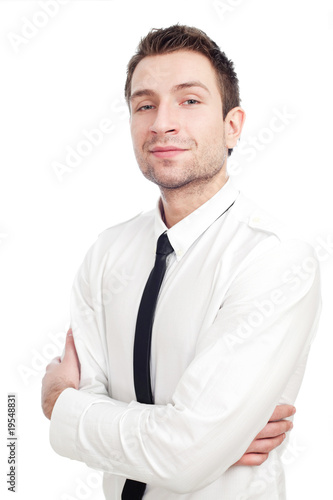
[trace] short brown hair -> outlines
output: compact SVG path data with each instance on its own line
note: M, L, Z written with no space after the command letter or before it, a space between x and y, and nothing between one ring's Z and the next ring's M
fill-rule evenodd
M211 62L216 71L218 85L220 90L222 101L224 120L230 110L240 105L239 84L233 62L226 57L225 53L221 51L217 44L206 35L202 30L184 25L177 24L164 29L152 29L140 42L137 48L137 52L130 60L127 67L127 77L125 87L125 96L128 106L130 106L131 84L134 71L139 62L145 57L150 56L164 54L180 50L190 50L199 52L207 57ZM229 149L229 156L233 150Z

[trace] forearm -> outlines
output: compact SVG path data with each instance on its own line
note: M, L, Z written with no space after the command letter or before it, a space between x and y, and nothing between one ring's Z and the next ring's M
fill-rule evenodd
M298 364L303 352L307 351L316 327L319 305L319 280L316 272L294 290L286 283L281 285L281 270L266 264L267 272L253 276L251 268L236 280L214 323L197 344L197 355L180 380L170 404L165 406L148 406L133 402L128 405L97 394L68 390L61 395L54 409L51 424L51 442L57 453L82 461L93 467L160 486L181 493L198 489L213 481L240 458L253 439L266 423L284 391ZM249 316L256 302L264 300L278 288L283 300L279 300L269 317L255 328L250 336L238 337L239 321ZM273 263L274 255L266 259ZM231 334L235 340L230 344Z
M96 396L69 389L63 393L54 409L54 417L58 424L51 423L51 443L56 452L70 458L84 462L90 467L159 486L178 493L184 493L197 490L212 482L240 458L254 436L263 427L264 423L254 421L255 416L247 420L248 426L236 418L237 408L224 415L223 422L218 414L215 418L200 418L188 410L177 405L159 406L146 406L133 402L128 405L110 400L104 400ZM247 432L251 426L253 435ZM272 413L269 407L267 415ZM266 422L268 418L264 417L262 421ZM61 427L61 434L56 429ZM65 411L59 407L60 402Z
M247 379L221 372L219 376L212 376L213 372L218 373L216 366L208 365L204 358L209 355L209 351L201 354L190 367L192 375L200 373L201 391L197 391L198 379L187 374L180 383L174 396L173 403L165 406L142 405L134 402L128 405L105 397L69 390L62 395L54 410L54 421L51 425L51 442L56 452L71 458L85 462L88 466L163 487L179 493L194 491L212 482L240 458L256 435L266 424L294 369L296 346L291 342L286 341L271 349L271 357L266 356L264 365L256 365ZM243 360L236 357L230 363L238 374ZM215 359L224 358L221 353ZM215 352L219 346L213 345ZM61 439L56 438L61 433Z

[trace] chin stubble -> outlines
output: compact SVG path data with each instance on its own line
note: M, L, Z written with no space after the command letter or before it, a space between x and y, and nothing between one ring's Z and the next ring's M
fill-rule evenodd
M156 178L153 165L142 156L137 154L137 161L143 174L147 179L156 184L161 188L173 190L181 188L191 183L198 186L198 185L205 184L219 173L225 162L229 150L225 144L224 146L222 159L214 162L214 159L208 158L204 158L202 163L207 163L205 170L201 171L201 175L197 177L198 172L200 175L200 165L198 160L188 168L183 173L183 178L178 180L174 180L173 183L165 183L162 179ZM166 168L172 167L173 161L166 159L162 160ZM179 140L174 144L178 147L187 147L190 145L183 143L182 145ZM172 141L169 141L163 145L172 145ZM153 143L149 143L149 148L152 148ZM163 144L160 141L155 141L155 143ZM142 165L146 168L142 169Z

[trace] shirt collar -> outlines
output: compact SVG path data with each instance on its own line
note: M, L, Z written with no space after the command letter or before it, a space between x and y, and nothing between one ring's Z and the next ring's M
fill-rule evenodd
M193 212L173 226L169 230L162 219L161 212L161 198L158 199L155 211L155 235L156 241L161 234L166 231L170 242L175 251L176 257L179 262L189 248L200 235L226 210L231 206L238 196L239 192L229 180L223 186L215 195Z

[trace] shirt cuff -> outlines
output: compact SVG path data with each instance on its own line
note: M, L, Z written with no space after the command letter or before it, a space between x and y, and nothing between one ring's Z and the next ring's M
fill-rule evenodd
M80 422L87 410L94 404L107 402L115 406L125 407L127 404L122 402L116 401L104 395L98 395L78 390L71 388L67 388L61 393L56 402L52 412L50 430L50 442L54 451L60 455L76 460L82 460L80 450L77 445Z

